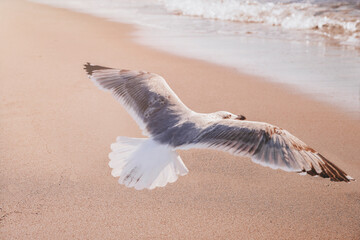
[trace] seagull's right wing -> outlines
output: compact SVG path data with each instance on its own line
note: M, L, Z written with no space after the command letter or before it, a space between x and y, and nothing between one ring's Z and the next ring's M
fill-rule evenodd
M156 135L175 125L180 120L181 115L189 111L189 110L171 89L163 78L159 75L147 72L114 69L91 64L87 63L84 68L87 72L91 80L102 90L111 91L115 98L121 103L134 119L146 135Z
M260 122L229 120L220 120L208 126L198 129L197 137L188 142L183 146L179 146L178 149L199 148L208 148L226 151L236 155L248 156L252 158L253 162L276 169L281 169L287 171L313 175L318 175L325 178L329 178L334 181L343 181L348 182L353 179L339 168L313 149L287 131L278 127L266 123Z

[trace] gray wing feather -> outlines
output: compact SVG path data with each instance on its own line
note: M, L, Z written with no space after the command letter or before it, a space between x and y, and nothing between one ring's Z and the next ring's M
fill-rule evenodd
M180 120L182 115L189 110L170 88L166 82L161 76L148 72L113 69L96 65L92 65L88 63L85 67L90 79L100 88L104 90L111 91L114 96L126 109L132 116L146 135L157 135L175 124Z
M347 181L352 180L352 178L316 151L308 146L303 142L285 130L275 126L266 123L246 121L226 120L220 120L198 131L197 137L189 141L183 146L178 147L183 149L192 148L209 148L226 151L236 155L248 156L256 163L260 165L282 170L320 176L325 178L329 178L334 181Z

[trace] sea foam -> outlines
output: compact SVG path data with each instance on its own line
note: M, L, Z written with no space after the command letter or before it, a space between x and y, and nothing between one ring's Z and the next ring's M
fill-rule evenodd
M182 15L196 16L201 18L232 21L246 23L260 23L275 26L279 26L285 29L308 30L324 35L338 41L355 45L360 43L360 16L359 3L353 2L336 1L334 2L321 1L321 3L299 2L285 2L255 1L233 0L161 0L167 10L175 14Z

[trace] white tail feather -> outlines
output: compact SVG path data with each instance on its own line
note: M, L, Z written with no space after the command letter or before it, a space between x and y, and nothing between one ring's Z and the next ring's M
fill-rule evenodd
M162 187L169 183L175 182L180 174L182 176L187 174L188 170L178 154L172 149L165 145L161 145L150 138L136 138L118 137L116 142L111 145L112 152L109 155L110 160L109 165L112 169L111 175L119 178L118 182L128 187L133 187L138 190L146 188L149 189L153 189L156 187Z

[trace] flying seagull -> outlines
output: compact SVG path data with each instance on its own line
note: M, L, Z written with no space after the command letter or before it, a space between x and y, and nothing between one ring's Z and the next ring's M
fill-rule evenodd
M164 187L167 183L175 182L179 176L187 175L188 170L176 150L180 149L201 148L222 150L238 156L247 156L260 165L282 170L326 178L336 181L348 182L353 179L343 171L320 154L284 129L262 122L246 121L244 116L223 111L207 114L195 112L188 108L171 89L163 77L150 72L114 69L87 63L84 68L90 78L100 89L111 92L135 120L147 138L138 138L118 137L115 143L111 144L112 151L109 155L109 165L112 169L111 174L115 177L119 177L118 182L128 187L133 187L138 190L146 188Z

